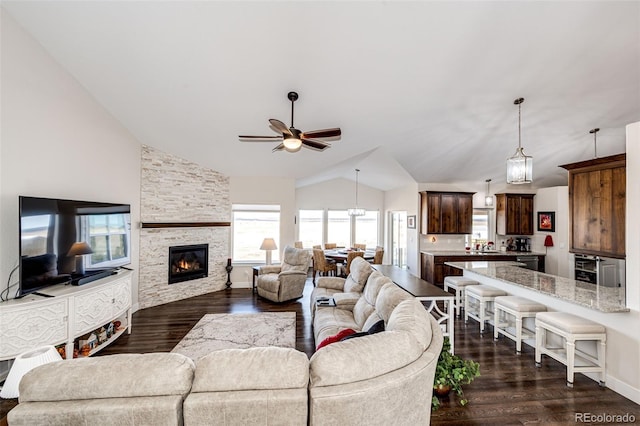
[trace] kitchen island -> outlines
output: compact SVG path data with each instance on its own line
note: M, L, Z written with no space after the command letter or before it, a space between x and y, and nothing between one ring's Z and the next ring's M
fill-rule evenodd
M470 261L472 262L447 262L448 266L473 273L505 283L511 286L516 286L537 293L555 298L584 307L606 313L625 312L629 311L625 304L624 288L618 287L606 287L526 269L513 262ZM510 293L514 293L512 288L497 286Z
M451 262L484 261L515 261L519 258L537 259L537 270L541 272L545 272L545 254L533 252L520 252L512 251L502 252L497 250L485 251L443 250L433 250L429 251L421 250L421 279L442 287L446 276L462 275L462 271L447 264Z
M545 305L549 311L567 312L596 322L606 327L606 344L607 360L606 365L607 387L640 404L640 336L637 332L640 328L640 312L626 307L624 290L620 288L605 287L521 268L510 262L448 262L448 266L462 271L464 276L479 282L502 290L511 295L523 297ZM597 381L598 377L592 373L583 373L587 376Z

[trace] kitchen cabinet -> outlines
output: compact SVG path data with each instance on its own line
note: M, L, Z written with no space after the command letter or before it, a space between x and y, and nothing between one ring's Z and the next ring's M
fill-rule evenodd
M500 253L478 254L458 252L461 254L454 252L450 254L440 254L421 251L421 253L421 278L435 285L443 286L445 276L458 276L462 275L463 270L444 264L448 262L492 261L516 261L519 256L538 257L538 272L545 272L545 255L525 252L514 252Z
M534 235L534 226L533 209L534 211L533 199L535 194L513 194L506 193L502 194L496 194L496 233L500 235Z
M421 192L421 213L420 234L471 234L473 223L473 193L459 192Z
M619 258L625 258L626 184L626 153L605 157L559 166L568 170L569 204L570 252L574 253Z

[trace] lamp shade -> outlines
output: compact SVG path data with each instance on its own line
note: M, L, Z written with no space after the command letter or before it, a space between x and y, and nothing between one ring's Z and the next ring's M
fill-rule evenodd
M53 345L47 345L21 354L16 357L9 373L0 393L0 398L15 398L19 397L19 385L22 378L25 374L34 368L51 362L63 360Z
M88 254L92 254L93 252L91 248L88 243L84 242L75 242L71 247L67 255L70 256L84 255Z
M261 250L277 250L277 246L274 239L272 238L265 238L262 243L260 247Z
M551 235L547 235L544 242L544 246L547 247L553 247L554 245L553 240Z

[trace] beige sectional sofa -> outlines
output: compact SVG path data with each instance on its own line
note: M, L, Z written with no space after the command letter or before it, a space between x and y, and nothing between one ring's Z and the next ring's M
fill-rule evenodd
M342 281L357 284L366 276L359 291L348 297L354 301L342 307L318 307L314 317L314 333L317 344L326 336L346 328L364 330L381 319L385 322L385 331L333 343L320 349L309 359L305 354L294 349L272 347L266 348L231 349L214 352L193 363L189 358L174 353L126 354L62 361L39 367L26 374L20 385L20 402L8 415L8 425L46 424L61 425L116 424L121 425L378 425L424 425L429 423L433 378L443 339L439 326L419 302L378 272L354 269L352 264L352 276ZM339 281L329 280L335 288L317 287L313 296L331 294L340 300Z

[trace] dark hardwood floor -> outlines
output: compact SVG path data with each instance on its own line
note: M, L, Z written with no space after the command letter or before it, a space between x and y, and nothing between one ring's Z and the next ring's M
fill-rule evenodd
M636 424L640 423L640 406L608 389L599 387L596 382L580 374L576 374L574 389L567 388L565 384L566 369L563 365L549 358L544 358L542 368L534 368L534 349L524 345L522 355L515 356L515 343L503 337L494 342L491 326L480 338L478 324L471 320L467 327L462 320L456 320L456 354L480 362L481 376L465 388L465 395L470 401L464 408L458 404L455 396L444 398L440 409L432 413L431 424L436 425L575 425L577 413L620 415L628 413L634 416ZM315 348L310 322L309 297L313 285L309 279L302 299L281 304L276 304L253 295L250 289L234 289L217 292L138 311L133 316L133 330L131 335L124 335L97 355L170 351L205 313L244 313L274 311L296 311L297 325L296 348L311 357ZM16 404L16 400L1 400L0 405L0 420Z

